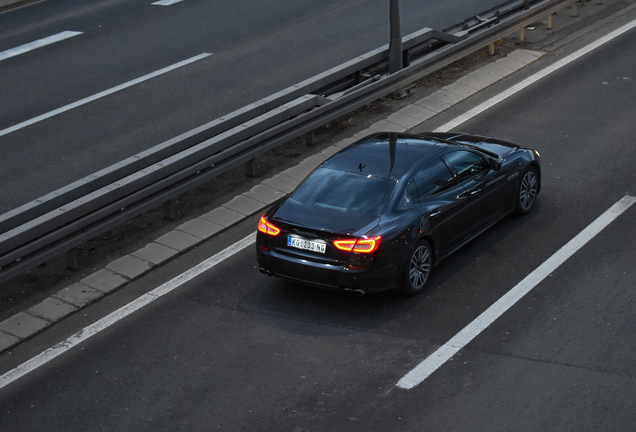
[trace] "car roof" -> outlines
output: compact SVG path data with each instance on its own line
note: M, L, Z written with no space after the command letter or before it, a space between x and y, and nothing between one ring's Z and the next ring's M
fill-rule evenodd
M379 133L367 137L347 147L330 158L320 166L327 168L390 179L395 181L399 180L408 169L426 157L431 158L440 153L441 148L447 148L448 144L434 139L424 139L414 136L394 133Z

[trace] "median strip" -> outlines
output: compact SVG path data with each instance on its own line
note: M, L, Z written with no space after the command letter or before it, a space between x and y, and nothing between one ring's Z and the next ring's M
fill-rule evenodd
M405 132L410 127L423 122L493 83L490 78L481 80L476 75L486 76L492 66L489 64L467 76L475 75L470 80L472 88L457 82L439 90L390 115L351 137L345 138L300 162L298 166L292 167L263 181L251 189L208 213L184 223L135 252L115 260L104 268L51 296L55 301L43 301L38 310L48 310L47 316L55 317L42 326L29 327L32 331L27 334L22 333L22 320L28 320L29 310L18 318L13 317L0 323L0 352L5 351L40 332L64 317L64 311L68 315L136 279L153 268L195 247L210 238L269 206L292 191L307 174L331 156L364 136L381 131ZM507 59L521 59L509 63L518 69L507 67L508 75L543 56L542 52L519 49L494 63Z

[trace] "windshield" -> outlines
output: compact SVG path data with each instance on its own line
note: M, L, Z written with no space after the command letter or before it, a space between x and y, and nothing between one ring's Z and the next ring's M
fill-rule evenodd
M343 214L343 216L354 215L365 217L377 217L382 211L395 185L394 181L372 176L324 168L319 168L311 174L299 188L292 194L291 199L302 204L319 208L332 210Z

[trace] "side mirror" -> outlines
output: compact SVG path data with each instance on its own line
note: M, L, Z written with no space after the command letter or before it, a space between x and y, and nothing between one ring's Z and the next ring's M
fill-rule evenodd
M499 159L489 158L489 159L490 168L493 170L498 171L500 170L502 166L502 162L501 159Z

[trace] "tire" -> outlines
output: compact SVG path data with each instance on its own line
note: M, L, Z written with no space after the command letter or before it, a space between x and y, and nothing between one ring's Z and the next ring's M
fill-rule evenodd
M424 240L419 240L410 251L405 265L403 285L399 291L407 295L413 296L422 292L424 288L432 270L433 259L431 247L428 242Z
M536 168L530 167L526 169L523 175L517 191L515 213L518 215L524 215L530 212L535 202L538 191L538 177Z

